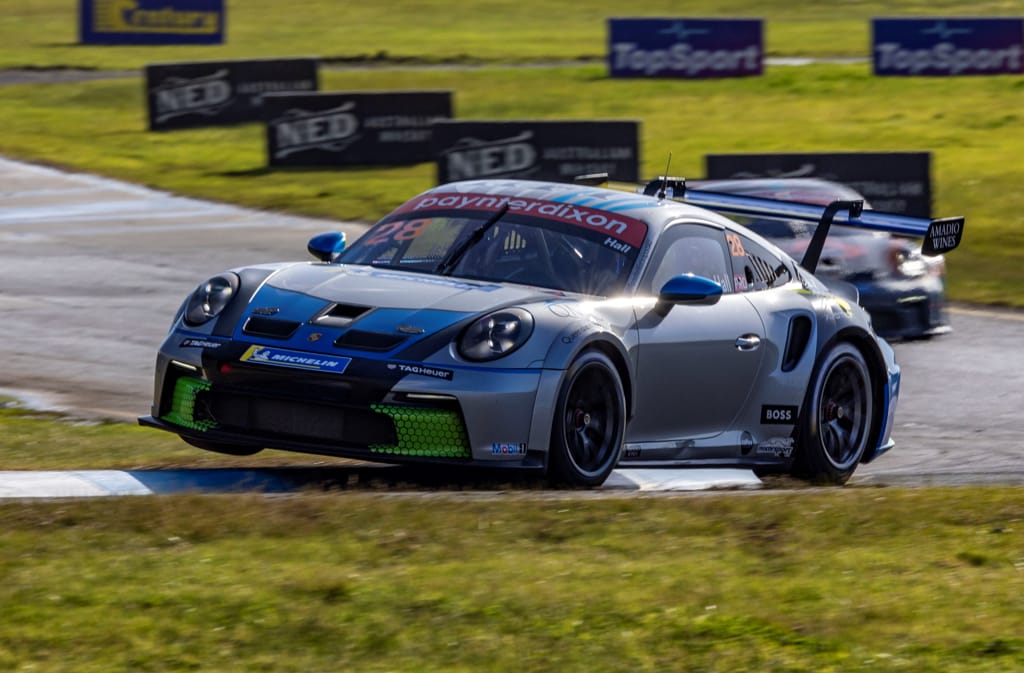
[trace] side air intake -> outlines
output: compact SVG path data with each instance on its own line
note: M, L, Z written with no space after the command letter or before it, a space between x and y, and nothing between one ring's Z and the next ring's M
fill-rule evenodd
M797 365L806 349L810 339L812 328L812 323L809 317L801 315L793 318L790 323L781 370L787 372L792 371Z

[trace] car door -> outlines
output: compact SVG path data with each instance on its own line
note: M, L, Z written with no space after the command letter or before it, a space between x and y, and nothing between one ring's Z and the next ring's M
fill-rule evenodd
M711 279L723 286L723 294L713 303L658 304L638 315L637 396L636 414L629 427L628 443L658 442L714 436L728 428L751 393L764 357L764 327L759 314L743 294L734 293L730 255L724 231L718 226L690 222L672 225L659 237L639 286L640 292L656 296L666 281L674 276L689 273Z

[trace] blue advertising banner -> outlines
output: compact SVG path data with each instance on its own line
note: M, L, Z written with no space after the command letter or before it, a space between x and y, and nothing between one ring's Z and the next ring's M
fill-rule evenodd
M609 23L609 60L610 77L713 78L756 76L763 74L763 21L759 19L716 19L610 18Z
M80 44L133 45L194 44L220 44L224 42L226 15L224 0L79 0Z
M873 69L875 75L898 76L942 76L965 75L1024 74L1024 18L874 18L872 22Z

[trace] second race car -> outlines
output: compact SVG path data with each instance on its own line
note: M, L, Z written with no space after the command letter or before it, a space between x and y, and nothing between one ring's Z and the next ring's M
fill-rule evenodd
M830 232L816 273L819 277L840 279L850 282L858 288L861 303L871 315L874 329L886 339L913 339L947 333L951 330L946 314L945 299L945 262L941 255L930 257L922 255L920 243L911 237L893 235L889 232L837 225ZM753 178L692 182L693 187L704 190L825 205L837 199L864 200L860 194L846 185L816 178ZM811 240L816 224L812 222L771 218L763 216L749 217L738 216L738 221L770 240L795 257L802 255Z

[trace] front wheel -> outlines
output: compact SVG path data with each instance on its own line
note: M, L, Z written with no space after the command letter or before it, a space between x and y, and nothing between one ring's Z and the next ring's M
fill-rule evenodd
M617 464L622 450L626 420L625 401L623 387L616 368L608 357L598 351L586 351L569 368L564 379L557 399L549 458L549 477L557 483L587 487L598 486L605 481Z
M863 456L871 438L873 411L872 381L869 368L861 352L850 344L841 343L831 348L816 368L798 432L798 451L794 465L794 474L815 482L843 484L851 477Z

